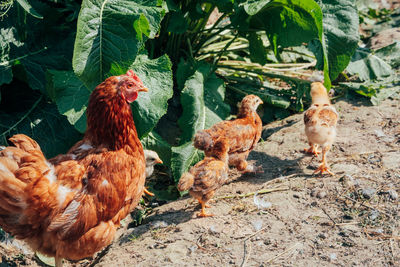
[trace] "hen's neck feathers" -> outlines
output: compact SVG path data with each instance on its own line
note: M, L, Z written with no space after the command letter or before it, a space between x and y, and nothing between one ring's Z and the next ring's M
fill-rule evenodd
M110 77L96 88L92 93L89 100L89 104L87 110L87 130L84 137L94 146L104 146L111 150L116 150L129 148L136 150L138 146L141 146L133 119L130 105L118 94L116 86L118 81L116 77Z

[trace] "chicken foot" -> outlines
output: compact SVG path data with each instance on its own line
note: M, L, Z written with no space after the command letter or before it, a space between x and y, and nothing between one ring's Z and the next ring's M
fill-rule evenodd
M205 212L205 208L210 208L210 206L206 204L206 202L202 200L198 200L201 205L201 213L200 211L197 215L197 217L211 217L215 215L213 214L209 214Z
M330 146L323 147L322 152L322 158L321 163L318 168L313 172L315 173L320 172L320 174L324 174L322 173L326 172L331 175L334 175L334 173L330 171L329 167L326 161L326 155L329 150L331 146L329 145Z

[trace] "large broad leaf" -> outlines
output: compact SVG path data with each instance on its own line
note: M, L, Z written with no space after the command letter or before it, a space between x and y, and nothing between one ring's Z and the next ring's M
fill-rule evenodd
M207 128L224 119L229 115L230 109L228 105L223 102L225 95L225 87L223 81L216 77L214 73L211 72L212 69L210 65L202 64L197 69L193 75L185 82L185 85L181 93L181 101L183 109L183 116L177 121L182 130L181 143L184 143L191 140L195 133L199 130Z
M33 94L29 96L33 99L32 100L25 110L12 111L6 112L0 112L0 145L8 145L6 139L15 134L22 133L27 135L37 141L47 157L52 157L60 153L64 153L77 141L82 137L68 122L65 118L59 114L54 104L50 104L42 95Z
M359 48L353 56L351 61L346 69L350 74L354 74L358 76L361 81L380 79L391 76L393 72L391 68L388 64L378 57L370 53L368 50Z
M47 90L50 97L55 102L60 113L61 114L66 116L70 124L74 125L76 129L82 133L84 133L86 129L86 110L89 97L91 92L72 71L57 71L53 70L48 72L48 82Z
M202 153L194 148L191 141L195 133L199 130L205 129L224 119L229 115L230 109L228 105L223 102L225 95L225 87L223 81L218 78L211 71L211 66L202 63L196 70L193 75L188 78L181 93L181 101L183 109L183 116L177 121L182 130L181 141L181 146L172 148L172 154L171 165L175 181L179 180L182 173L201 158Z
M348 64L358 45L359 39L359 34L358 30L359 26L359 16L354 1L350 0L321 0L317 2L320 4L323 14L323 26L325 45L328 56L329 72L329 76L331 80L336 79L339 74L345 69ZM320 56L318 60L323 60ZM322 66L322 63L318 64Z
M144 43L148 37L153 38L158 31L164 13L161 7L157 7L158 0L83 0L81 9L78 20L77 31L73 60L73 67L75 72L82 81L91 89L101 82L108 76L113 63L117 62L122 66L126 68L131 65Z
M400 41L395 41L395 42L389 45L379 49L375 51L375 55L382 59L389 64L392 68L396 68L400 67Z
M29 84L32 89L41 90L44 94L46 82L46 71L49 69L69 69L71 65L72 51L74 32L71 25L67 25L57 26L58 18L62 15L59 10L55 10L43 4L34 2L39 5L41 14L44 14L46 19L39 20L31 16L22 15L24 12L20 6L16 5L9 11L7 20L2 21L0 44L0 84L11 82L14 75ZM15 68L14 72L10 69Z
M27 12L34 17L39 19L43 19L43 16L37 12L27 0L16 0L21 6Z
M251 17L247 18L243 15L243 11L233 15L233 23L239 25L239 29L246 30L249 28L252 30L264 30L266 33L273 48L275 55L278 55L278 47L282 47L297 46L315 39L319 41L321 48L316 55L323 64L325 85L329 88L330 84L328 60L328 56L323 36L322 13L320 6L314 0L289 0L259 1L257 2L248 0L241 4L244 8L245 12Z
M156 59L151 60L145 55L141 55L136 58L136 60L130 68L133 69L143 82L145 86L149 89L149 92L140 94L138 100L133 103L133 114L139 137L142 138L148 134L155 126L160 119L167 111L168 104L167 103L173 94L172 64L167 55L162 56Z

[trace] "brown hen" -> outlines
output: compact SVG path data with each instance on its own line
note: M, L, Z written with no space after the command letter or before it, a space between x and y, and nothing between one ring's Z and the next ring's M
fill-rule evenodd
M336 137L336 126L338 118L338 114L335 108L331 105L327 91L321 82L315 82L311 84L311 90L312 104L308 110L304 114L305 132L307 136L310 147L304 150L317 156L320 152L318 150L318 146L321 146L322 150L322 158L321 163L315 172L334 174L329 169L326 159L327 154L331 147Z
M0 153L0 226L17 238L25 240L34 250L47 255L56 257L56 266L62 266L62 258L77 260L90 256L112 242L116 229L123 218L134 209L143 193L145 178L145 160L142 146L138 138L129 103L136 99L140 91L147 91L138 77L130 70L124 75L110 77L95 88L90 97L87 112L87 130L83 139L73 146L66 154L47 160L36 142L24 134L15 135L9 139L15 145L4 148Z
M262 122L256 111L259 105L263 103L259 97L254 95L247 95L240 103L239 111L236 119L228 121L223 121L214 125L210 128L205 130L201 130L196 133L194 140L194 145L196 148L204 151L206 156L211 157L219 153L218 149L213 145L218 142L223 142L228 149L227 152L229 157L228 161L230 166L235 166L239 171L250 172L260 172L262 171L261 167L248 164L247 159L250 152L258 142L261 136L262 126Z

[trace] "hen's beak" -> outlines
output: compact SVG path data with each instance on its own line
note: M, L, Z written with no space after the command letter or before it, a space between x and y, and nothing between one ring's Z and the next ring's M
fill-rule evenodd
M147 88L143 86L141 88L140 87L138 91L141 92L148 92L149 91L148 88Z
M163 161L160 159L156 159L155 163L158 164L163 164Z

